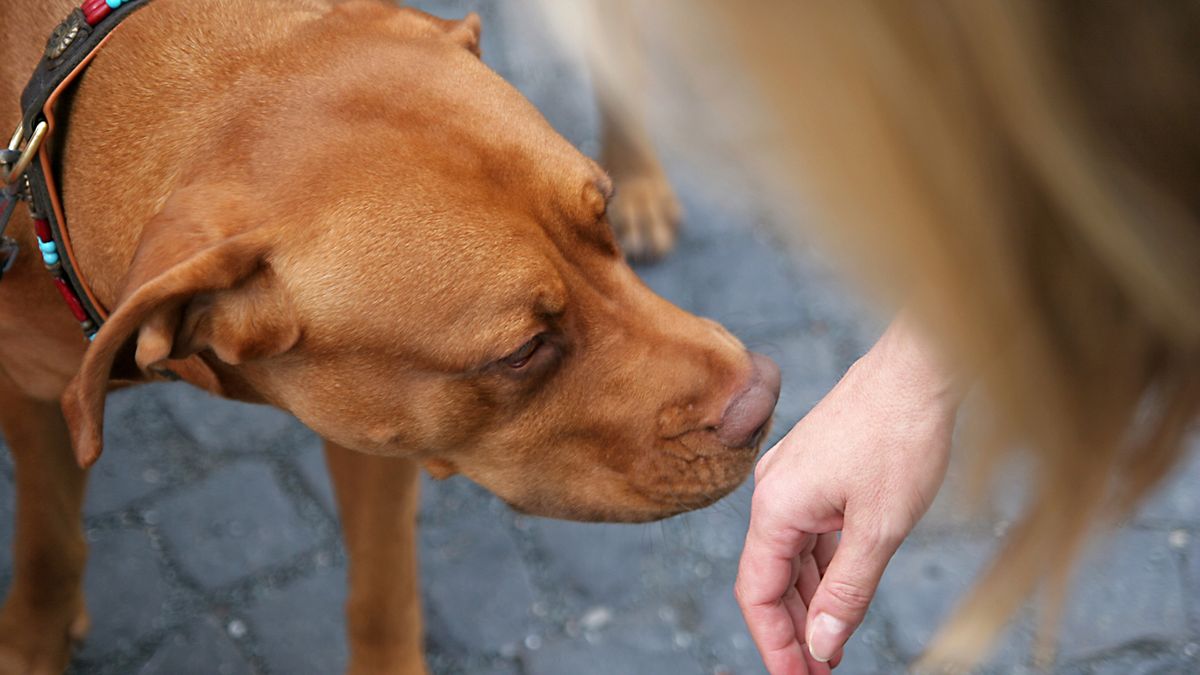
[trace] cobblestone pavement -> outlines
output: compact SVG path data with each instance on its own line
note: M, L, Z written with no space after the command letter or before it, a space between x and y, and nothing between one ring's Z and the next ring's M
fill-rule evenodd
M113 394L108 414L106 452L93 473L84 522L92 551L85 586L95 625L71 672L94 674L322 674L339 672L346 656L342 614L346 564L318 440L287 414L213 399L185 386L155 385ZM749 487L708 509L661 523L637 526L573 524L519 516L464 479L426 483L422 504L421 553L430 663L436 673L559 675L653 675L763 672L730 592L749 511ZM666 161L690 214L678 252L663 264L640 270L649 284L676 304L724 322L751 346L778 359L785 375L775 439L800 417L871 342L879 329L813 250L793 241L785 247L725 151L749 130L723 129L712 137L706 160L673 150ZM1200 460L1194 461L1089 558L1074 587L1055 673L1200 673L1200 607L1194 600L1200 577ZM946 490L888 569L873 610L848 649L842 675L902 672L979 569L1015 512L1017 490L1009 488L978 516L968 517L955 492L955 467ZM585 151L595 153L595 113L581 75L568 59L548 58L534 18L515 4L484 6L486 59L515 82ZM1027 673L1031 623L1026 616L1008 633L984 673ZM0 452L0 587L11 574L12 467ZM417 3L451 17L474 2ZM660 116L703 113L666 105Z

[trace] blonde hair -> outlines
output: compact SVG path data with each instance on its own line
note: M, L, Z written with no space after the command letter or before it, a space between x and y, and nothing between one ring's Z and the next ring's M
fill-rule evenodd
M686 50L730 49L759 84L781 143L769 151L792 188L803 183L822 210L821 229L866 279L912 309L943 347L978 383L985 410L973 427L983 476L1012 448L1028 449L1039 463L1028 509L983 579L929 652L932 659L967 665L981 658L1001 624L1041 585L1049 592L1049 624L1055 622L1067 573L1095 520L1124 514L1178 462L1183 438L1200 407L1200 46L1200 4L1000 0L922 2L761 0L750 4L705 0L669 3ZM725 44L688 44L687 31L698 16L723 29Z

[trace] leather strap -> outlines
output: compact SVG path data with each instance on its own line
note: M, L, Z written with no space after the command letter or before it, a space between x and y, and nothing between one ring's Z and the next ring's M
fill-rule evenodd
M56 108L63 106L57 117L64 118L68 112L62 99L123 20L146 4L150 0L114 0L105 4L106 0L87 0L82 9L78 8L56 29L48 41L43 59L39 63L21 97L23 137L27 139L32 137L36 128L43 122L47 125L46 136L26 174L28 183L31 214L38 228L43 257L61 292L90 339L108 317L108 311L96 298L79 272L71 245L60 191L55 175L56 159L54 133L57 127ZM48 230L53 246L41 239Z
M91 59L95 51L100 48L109 34L118 27L123 20L149 2L149 0L123 0L119 7L112 10L94 26L89 24L82 9L77 8L57 27L48 40L42 59L35 69L21 97L21 107L24 112L23 125L26 137L32 134L38 116L53 92L59 89L63 82L75 79L80 72L78 67Z

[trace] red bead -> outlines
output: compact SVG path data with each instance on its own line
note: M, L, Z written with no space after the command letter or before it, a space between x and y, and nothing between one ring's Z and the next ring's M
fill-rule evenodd
M82 322L89 319L80 301L73 290L64 279L55 276L54 281L60 293L68 305L72 313L78 321Z
M49 242L53 241L53 237L49 225L47 221L43 219L37 219L34 221L35 227L35 232L39 240L43 242Z
M96 25L111 13L111 9L105 0L85 0L81 8L83 12L85 19L89 25L94 26Z

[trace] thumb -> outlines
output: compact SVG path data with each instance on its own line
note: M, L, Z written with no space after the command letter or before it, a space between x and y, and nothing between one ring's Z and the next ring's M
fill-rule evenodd
M899 546L904 537L862 533L853 529L845 529L835 554L809 605L807 641L810 653L817 661L826 662L837 654L864 618L886 565Z

